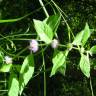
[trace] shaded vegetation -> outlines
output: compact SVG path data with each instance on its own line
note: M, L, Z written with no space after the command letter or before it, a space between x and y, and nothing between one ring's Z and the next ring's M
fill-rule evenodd
M0 51L3 51L5 55L9 55L13 57L14 58L13 62L18 65L22 64L22 62L26 55L30 54L29 50L26 50L26 46L29 46L29 42L28 41L32 39L37 37L37 33L35 31L33 23L33 19L37 19L42 20L46 17L40 4L39 5L39 0L6 0L0 0L0 19L12 19L19 18L28 14L31 13L30 15L19 21L14 22L10 23L0 23ZM48 70L46 73L47 92L47 96L91 96L90 79L86 78L81 72L78 67L78 64L80 59L80 55L77 51L73 51L69 53L67 63L66 73L64 77L59 73L58 73L54 76L50 78L50 74L52 66L52 63L50 59L53 57L53 49L49 46L45 52L44 56L46 64L46 69ZM91 29L94 29L94 31L89 39L88 43L85 48L86 49L90 48L94 45L96 45L96 11L95 13L96 7L96 0L78 0L80 1L72 0L54 0L55 2L64 12L66 14L65 19L69 25L72 31L75 35L79 32L84 28L86 22L88 23ZM42 70L42 56L38 51L36 55L35 53L35 68L36 72L33 77L28 84L24 90L22 96L43 96L43 90L44 92L43 85L43 72L41 72L38 76L34 77L40 71L40 67ZM65 22L62 18L57 32L59 40L62 44L67 44L68 42L68 30ZM94 96L96 95L96 68L96 60L96 55L93 55L93 57L90 57L91 63L91 64L95 65L95 67L91 65L91 75L92 83L94 94ZM48 0L50 2L49 3L45 0L43 1L50 16L54 14L52 8L49 4L54 4ZM6 96L7 92L1 91L5 89L3 84L0 84L0 94L6 94L1 96ZM6 76L6 73L2 74L3 73L0 73L1 77L0 80L8 79L10 78ZM7 84L6 86L5 84L6 89L8 88ZM25 49L25 51L23 52L21 51ZM61 48L60 48L60 50L65 50ZM20 55L17 54L21 52Z

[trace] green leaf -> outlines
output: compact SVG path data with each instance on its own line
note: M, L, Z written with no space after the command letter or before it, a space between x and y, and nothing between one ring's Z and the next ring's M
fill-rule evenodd
M84 46L86 43L91 34L91 32L87 23L86 24L86 25L84 29L85 30L83 30L79 33L77 34L73 42L74 45L80 45Z
M0 51L0 64L4 63L3 62L3 59L4 55L2 51ZM1 68L1 64L0 66Z
M28 55L25 59L21 67L20 73L19 84L20 84L19 86L20 90L19 88L20 95L21 95L24 88L32 77L34 72L34 59L32 54L30 55Z
M9 82L9 87L8 96L18 96L19 92L19 83L17 77L17 76L13 71L10 76L9 80L8 84Z
M12 64L2 64L2 67L0 68L0 72L10 72L11 68L12 68Z
M64 74L65 72L66 64L66 59L69 51L67 50L63 51L65 52L59 51L57 52L55 56L54 56L52 60L53 64L52 71L51 70L51 75L50 76L56 75L54 74L58 71L60 71L60 72ZM62 69L63 67L64 69L63 70L65 71L62 71ZM63 72L64 72L64 73L63 73Z
M81 54L81 56L80 63L79 63L81 71L82 71L85 76L90 77L90 64L89 57L83 54Z
M47 44L51 43L53 37L53 33L51 28L44 22L39 20L35 20L34 18L33 22L34 20L34 25L37 33L42 41L43 41Z
M73 42L74 45L82 45L81 41L83 36L84 31L81 31L81 32L77 34Z
M96 54L96 45L94 46L90 49L90 51L92 54Z
M66 61L57 71L59 72L64 76L65 76L66 68Z
M87 23L86 22L86 26L85 26L83 35L82 40L82 45L84 46L91 34L91 32Z
M57 14L53 15L47 18L46 20L46 24L48 24L54 33L56 32L60 23L61 16L59 15L61 14Z

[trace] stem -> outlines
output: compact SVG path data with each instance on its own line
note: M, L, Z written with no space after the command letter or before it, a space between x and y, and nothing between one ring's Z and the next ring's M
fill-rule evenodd
M44 96L46 96L46 73L44 71ZM45 65L44 63L44 70L46 70Z
M39 0L40 4L42 7L45 13L46 17L49 17L49 15L42 1L43 0Z
M93 96L94 96L92 84L91 75L90 78L90 87L92 95ZM89 54L87 50L87 56L89 59Z
M71 33L74 39L74 35L71 29L64 16L63 16L63 14L67 17L67 15L61 9L53 0L50 1L55 5L56 8L56 7L59 13L61 14L61 16L64 21L66 23L67 26L67 29L68 29L68 37L69 37L69 42L71 42L71 39L70 38ZM63 14L62 13L63 13Z
M49 68L43 71L38 72L37 74L32 77L33 78L37 77L38 75L45 72L49 72L52 68L53 67ZM43 66L43 68L44 68L44 67Z
M25 48L15 55L13 59L17 58L18 56L28 49L28 47Z
M46 96L46 72L44 72L44 96ZM44 57L43 55L43 63L44 67L43 65L44 70L46 70L45 66Z
M92 84L91 75L90 77L90 85L92 96L94 96Z
M44 96L46 96L46 72L44 72ZM46 69L44 58L44 55L42 51L43 63L43 67L45 71Z

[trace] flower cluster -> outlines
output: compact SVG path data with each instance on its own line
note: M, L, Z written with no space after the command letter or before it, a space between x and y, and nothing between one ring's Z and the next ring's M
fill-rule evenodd
M38 51L39 47L38 41L34 39L33 39L29 41L31 42L30 43L29 47L30 51L34 53ZM53 39L51 43L51 47L55 49L56 48L58 47L59 43L57 39Z
M39 47L38 48L39 45L37 41L38 40L32 39L30 42L29 49L34 53L38 51Z

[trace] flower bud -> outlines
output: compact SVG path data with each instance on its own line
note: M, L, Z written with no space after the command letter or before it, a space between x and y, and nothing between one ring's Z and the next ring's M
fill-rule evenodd
M38 46L38 42L34 39L33 38L30 42L30 44L29 49L34 53L38 51L39 47Z
M57 48L59 43L57 39L52 40L52 43L51 44L52 48L55 48L53 49Z
M6 57L4 59L6 60L4 60L6 64L12 64L12 58L8 56L4 56Z

